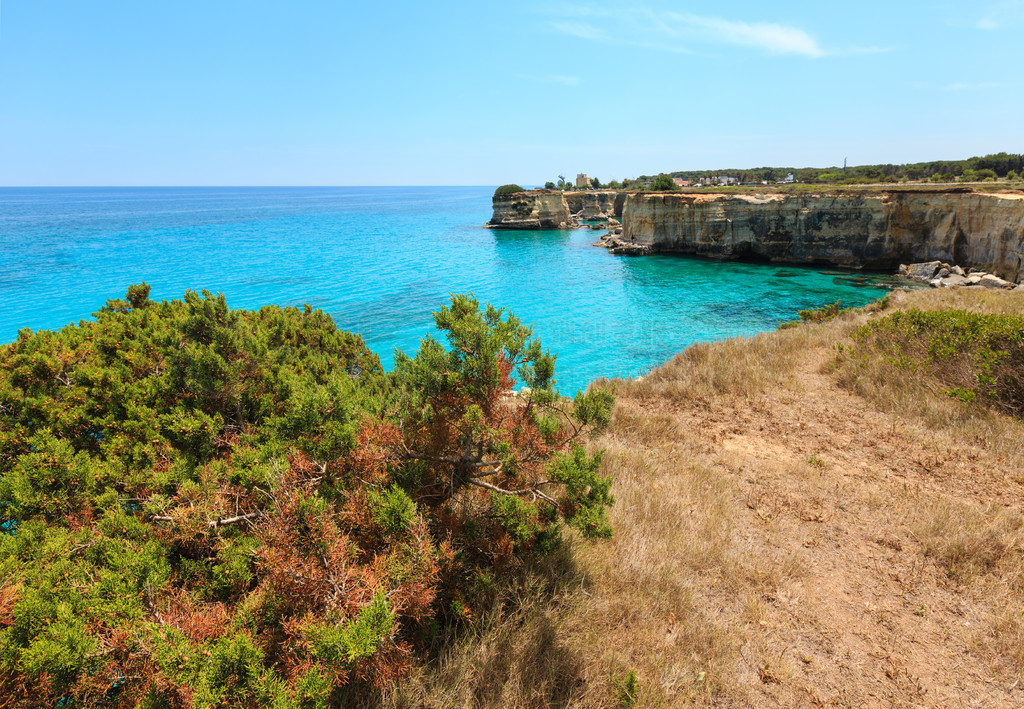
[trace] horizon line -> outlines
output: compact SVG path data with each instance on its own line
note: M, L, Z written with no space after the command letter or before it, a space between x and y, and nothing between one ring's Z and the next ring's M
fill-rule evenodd
M364 185L356 184L350 185L310 184L306 185L272 184L149 184L129 185L107 184L27 185L17 185L6 184L0 185L0 189L51 189L92 188L105 189L116 188L120 189L131 188L343 188L388 187L400 188L413 187L491 187L491 184L415 184L395 185L385 184Z

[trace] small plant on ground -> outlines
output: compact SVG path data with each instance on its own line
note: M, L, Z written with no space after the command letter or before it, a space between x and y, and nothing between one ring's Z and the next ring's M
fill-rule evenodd
M622 677L615 681L618 706L627 709L635 705L638 697L639 687L636 672L631 669Z
M841 304L841 299L834 302L817 308L806 309L798 311L798 315L802 321L806 322L821 323L831 320L852 309L850 308L843 308Z

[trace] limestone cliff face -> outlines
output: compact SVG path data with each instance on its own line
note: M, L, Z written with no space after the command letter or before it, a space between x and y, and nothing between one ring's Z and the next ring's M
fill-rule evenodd
M495 195L492 199L492 218L487 225L492 228L513 229L563 229L578 226L571 215L561 192L553 190L530 190L506 195Z
M965 189L941 192L885 191L824 192L815 194L715 195L640 193L629 195L623 211L623 242L646 246L657 252L674 252L723 259L752 259L796 263L827 264L851 268L894 269L898 264L942 259L966 266L980 266L1016 283L1024 279L1024 193L982 194Z
M627 193L614 191L582 191L565 193L564 197L571 214L575 215L582 220L599 220L611 218L621 219Z

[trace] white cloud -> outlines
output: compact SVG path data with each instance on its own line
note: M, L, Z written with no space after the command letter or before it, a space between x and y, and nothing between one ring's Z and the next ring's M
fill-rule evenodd
M817 39L805 30L795 26L767 21L750 22L706 15L654 10L644 6L606 8L594 6L563 6L545 9L545 13L556 17L547 24L554 31L577 38L606 43L678 53L692 53L694 44L713 44L748 48L771 54L819 58L828 54L846 54L875 53L889 50L875 47L853 48L830 52L825 50Z
M1024 21L1024 0L1005 0L990 7L984 16L975 23L975 27L982 30L993 31Z
M796 54L814 58L823 56L824 52L816 40L802 29L766 22L750 23L689 14L667 13L664 17L666 30L681 35L691 35L696 32L710 39L729 44L754 48L777 54Z

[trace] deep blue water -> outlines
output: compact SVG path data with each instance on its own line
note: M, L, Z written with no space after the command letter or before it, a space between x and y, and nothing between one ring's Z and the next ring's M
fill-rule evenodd
M431 312L448 301L448 293L472 291L479 299L507 308L533 327L545 346L558 354L556 377L563 393L571 393L597 376L636 376L663 362L689 344L774 329L780 321L794 319L797 311L842 299L844 304L861 305L884 294L884 287L858 287L837 276L813 269L705 261L676 257L615 257L592 245L601 232L588 230L529 232L493 231L480 227L490 216L490 187L375 187L357 188L0 188L0 342L11 342L20 328L51 329L89 317L110 298L122 296L130 284L145 281L153 286L151 299L180 298L186 289L224 292L231 307L252 308L265 304L310 305L327 310L341 328L358 332L389 367L396 347L413 353L421 336L433 331Z

